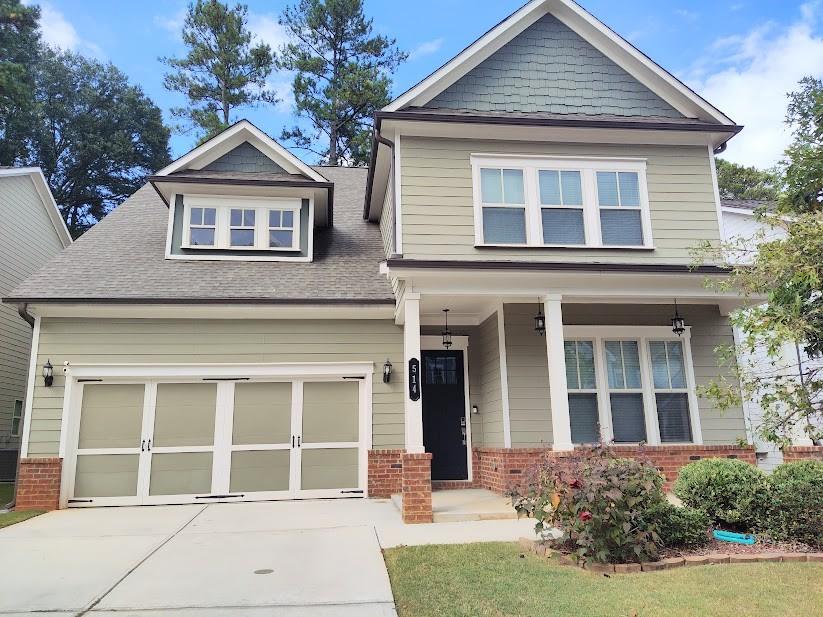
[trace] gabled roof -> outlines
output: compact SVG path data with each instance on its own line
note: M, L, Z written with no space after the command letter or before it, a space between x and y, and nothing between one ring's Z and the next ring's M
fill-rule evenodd
M4 177L27 176L31 179L53 226L64 248L68 246L72 243L72 239L40 167L0 167L0 178Z
M733 121L644 54L589 13L572 0L532 0L495 26L449 61L416 85L401 95L384 108L383 112L394 112L425 105L547 14L552 15L628 73L644 86L686 117L723 125L734 125Z
M251 144L289 174L301 175L310 180L318 182L328 182L327 178L305 163L261 130L247 120L240 120L226 129L157 172L154 176L168 176L184 170L201 170L221 157L245 142Z

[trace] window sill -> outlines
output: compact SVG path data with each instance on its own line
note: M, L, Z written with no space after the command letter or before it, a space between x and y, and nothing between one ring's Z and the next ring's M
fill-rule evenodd
M504 248L529 249L560 249L583 250L621 250L644 251L649 252L655 250L655 246L613 245L574 245L552 244L509 244L482 243L474 245L474 248L480 249L489 248L493 249Z
M200 251L219 251L230 254L231 253L253 252L268 253L281 253L285 252L292 253L297 253L301 251L300 247L279 247L259 248L252 246L234 246L228 247L197 245L181 245L181 249Z

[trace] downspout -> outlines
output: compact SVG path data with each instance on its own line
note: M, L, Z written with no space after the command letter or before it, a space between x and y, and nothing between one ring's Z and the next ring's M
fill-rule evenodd
M715 148L714 147L713 153L716 155L722 154L727 148L727 143L729 142L724 142L719 146Z
M15 481L15 493L11 503L6 504L10 509L16 507L16 490L19 480L21 462L22 442L24 437L22 429L25 423L25 418L26 402L24 399L20 422L21 429L20 442L18 449L18 456L16 464ZM28 306L25 302L18 304L18 313L21 318L27 322L32 329L35 327L35 319L27 310ZM26 378L27 390L29 381L28 368ZM36 353L33 349L31 353ZM1 508L4 504L0 504Z
M376 145L378 143L387 146L390 150L391 162L390 169L393 169L394 165L394 157L395 145L394 141L380 135L378 131L375 128L374 139ZM392 231L396 236L397 222L397 204L394 204L392 211ZM396 255L395 237L393 234L392 243L392 253Z

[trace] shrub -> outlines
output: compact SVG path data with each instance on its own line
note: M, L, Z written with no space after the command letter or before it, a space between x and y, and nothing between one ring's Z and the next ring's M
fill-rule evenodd
M647 514L649 520L656 526L662 545L671 548L692 548L704 545L709 542L708 532L711 521L706 513L687 506L678 507L664 500L650 509Z
M555 459L548 458L528 472L522 484L512 491L513 504L519 513L537 518L536 533L542 534L555 527L563 531L563 539L581 560L600 562L621 562L653 560L657 557L659 538L654 525L643 513L664 499L661 474L649 462L617 458L607 447L598 446L591 449L579 450L567 457Z
M769 502L769 511L764 523L765 530L775 539L800 541L818 547L823 546L823 462L815 461L801 461L779 465L767 479Z
M756 526L763 516L766 504L766 476L761 470L741 460L731 459L710 458L691 463L683 467L674 486L674 492L686 505L704 512L709 516L713 524L739 530L748 530Z

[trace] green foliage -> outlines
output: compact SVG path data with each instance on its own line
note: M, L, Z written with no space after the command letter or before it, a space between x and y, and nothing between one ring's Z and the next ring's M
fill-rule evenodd
M390 101L391 74L407 56L395 46L395 40L372 33L372 20L364 17L362 0L299 0L298 4L285 10L280 21L294 40L282 48L278 62L280 68L294 72L293 89L297 116L307 120L310 128L298 126L283 131L281 138L292 141L296 147L313 152L324 162L333 165L345 163L357 165L367 164L371 143L371 119L376 111Z
M766 478L764 473L756 467L738 459L709 458L691 463L683 467L674 486L674 493L688 506L706 513L713 524L732 529L749 530L757 526L761 520L766 508Z
M618 458L606 447L599 446L575 452L567 457L546 460L529 471L523 483L511 492L514 507L519 514L536 518L536 532L544 536L552 527L563 530L565 540L582 560L598 562L636 562L656 559L660 540L655 525L644 513L664 499L661 475L652 464L644 461Z
M17 158L25 155L25 142L21 137L30 121L34 108L34 66L38 59L40 49L38 23L40 9L36 6L25 6L18 0L0 0L0 164L11 165Z
M823 547L823 461L802 461L783 464L777 467L767 480L769 499L769 511L764 526L770 535L776 539L801 541L816 547Z
M823 370L820 363L808 360L823 356L823 82L818 78L806 77L801 81L799 91L791 93L787 116L794 138L780 166L778 184L782 189L775 209L765 209L756 213L762 229L751 237L745 237L713 247L705 245L697 252L699 260L715 262L730 258L733 263L731 275L725 280L715 284L719 289L732 290L753 301L753 306L732 315L732 321L741 333L739 343L741 362L734 362L732 353L727 355L732 378L726 383L716 379L705 392L722 411L746 398L755 402L764 410L760 423L752 428L763 440L787 445L797 433L804 433L815 442L823 441Z
M239 4L232 8L218 0L198 0L189 6L182 33L183 41L189 50L183 58L160 58L172 71L164 75L164 86L169 90L183 93L188 98L188 107L172 108L172 115L201 130L201 142L225 129L231 122L231 112L238 107L266 102L271 103L278 102L274 93L266 88L266 79L273 69L274 61L270 47L262 43L252 44L252 35L247 26L247 6Z
M667 501L663 501L651 508L646 515L651 522L656 525L662 544L667 547L674 548L695 548L707 544L709 540L708 532L711 522L707 514L700 510L689 507L677 507Z
M778 175L775 171L765 170L760 170L752 166L745 166L717 158L716 164L718 184L721 198L726 199L749 200L762 200L775 201L779 196Z
M26 137L29 155L19 163L40 165L72 236L76 237L140 187L152 172L168 164L170 159L168 146L169 132L163 123L160 109L136 86L130 85L125 75L111 64L105 65L73 53L46 51L37 66L35 118Z

